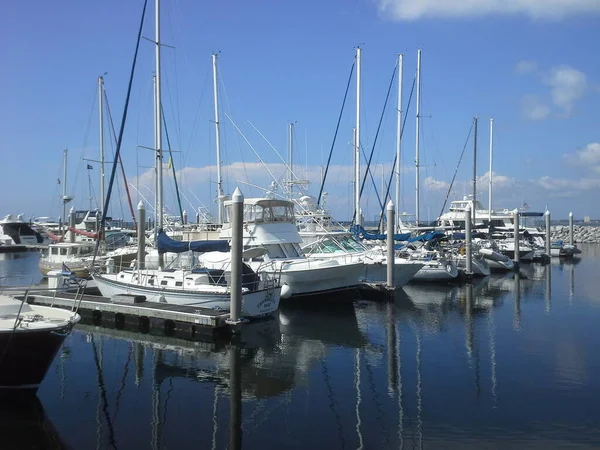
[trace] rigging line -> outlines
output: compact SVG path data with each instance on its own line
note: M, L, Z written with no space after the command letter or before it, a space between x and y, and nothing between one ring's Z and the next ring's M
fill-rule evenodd
M91 264L93 266L97 256L100 243L99 237L103 234L104 231L108 205L110 202L112 191L112 187L115 178L117 165L116 162L119 158L127 115L131 92L135 70L137 59L142 33L144 21L148 0L144 0L144 4L138 32L133 62L131 69L127 92L117 144L117 148L115 154L115 160L112 166L109 184L105 200L105 204L102 209L102 216L100 224L100 228L97 239Z
M80 157L75 173L75 177L74 181L71 185L73 189L77 189L77 184L79 181L79 174L82 169L83 159L83 151L85 151L89 137L91 126L92 117L94 114L96 104L97 96L97 89L94 89L94 97L88 118L86 129L84 136ZM82 183L84 182L82 179Z
M132 358L133 350L133 344L134 343L130 342L129 350L127 360L124 369L121 381L121 386L116 396L115 407L115 411L113 417L113 421L116 423L119 410L120 400L124 391L126 384L127 376Z
M106 392L106 388L102 371L102 369L98 355L98 352L93 333L91 336L91 341L94 361L97 372L97 380L101 395L102 408L108 427L108 441L109 446L115 449L117 448L113 424L108 410L108 402Z
M286 170L290 171L291 168L289 166L285 160L277 150L272 144L254 124L248 120L247 121L257 132L267 143L273 150L283 163ZM294 174L292 175L298 179L298 178Z
M346 88L336 127L328 158L321 184L317 201L317 205L320 205L323 191L331 160L339 129L342 117L350 86L354 70L356 63L356 55L353 61L348 79Z
M391 79L388 88L384 104L378 125L374 141L372 146L371 151L369 158L367 162L367 166L366 171L371 174L371 178L373 181L373 175L370 168L375 148L381 127L389 98L392 88L393 83L398 67L395 65ZM359 197L362 196L363 191L366 180L366 173L360 188ZM360 142L356 144L360 146ZM375 185L375 190L377 190L376 187Z
M224 79L223 75L223 71L219 65L218 76L221 81L222 88L225 98L226 106L230 113L232 113L231 105L230 104L226 85ZM246 177L248 179L247 169L245 163L244 156L242 152L240 141L238 134L234 134L236 142ZM222 146L221 159L224 159L224 154L226 153L227 145ZM223 137L223 132L220 136Z
M119 165L120 165L128 201L133 223L135 229L137 229L137 223L135 210L134 210L126 176L121 156L119 153ZM103 92L109 120L114 140L117 140L111 111L106 91L104 88Z
M183 212L177 179L171 145L168 131L164 111L161 103L161 115L163 119L163 123L165 130L165 134L167 141L171 165L171 168L173 173L175 188L179 209L181 220L182 225L184 225L184 219Z
M211 68L211 64L208 64L204 78L204 82L201 89L200 93L200 97L198 101L198 104L192 125L189 142L186 149L188 152L191 147L192 142L196 129L199 119L201 106L204 96L206 89L206 85L208 77L208 74Z
M409 96L406 111L408 111L410 107L413 96L415 86L416 82L416 78L417 77L413 78L413 82ZM394 171L392 171L387 185L387 190L386 195L384 201L384 205L390 196L390 189L392 184L392 180L394 175ZM406 122L408 118L408 114L404 114L404 117L401 129L400 139L402 139L405 128ZM386 213L382 210L380 217L380 227L383 222ZM397 159L397 155L395 155L392 167L396 168ZM395 205L397 213L401 212L400 205ZM396 174L399 178L400 173Z
M278 186L283 190L283 188L281 184L277 181L277 179L270 170L264 161L248 140L246 137L227 113L225 113L225 116L230 120L232 124L240 134L245 141L255 154L259 160L263 165L267 171L271 176Z
M474 122L472 122L470 127L469 132L461 153L458 163L453 176L450 184L444 201L439 215L437 216L439 217L442 215L448 200L450 194L459 168L467 146L472 132L473 130Z

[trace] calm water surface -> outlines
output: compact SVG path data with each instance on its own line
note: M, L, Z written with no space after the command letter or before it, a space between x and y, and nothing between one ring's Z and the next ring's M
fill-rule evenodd
M28 404L0 403L1 448L148 449L205 449L242 448L352 449L411 448L443 449L600 448L600 245L582 245L582 258L572 263L553 260L549 266L525 265L519 275L491 276L472 286L406 286L392 302L358 300L325 307L304 307L300 302L284 305L277 319L247 326L238 343L193 343L166 337L80 325L67 340L38 393L39 400ZM0 277L15 271L25 278L36 272L35 257L26 263L0 260ZM22 442L25 434L32 442L28 447Z

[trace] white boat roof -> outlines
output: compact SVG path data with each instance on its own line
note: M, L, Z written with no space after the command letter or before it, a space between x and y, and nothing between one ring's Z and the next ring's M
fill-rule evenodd
M258 205L263 207L274 206L285 206L294 207L294 202L282 199L260 198L244 198L244 205ZM223 203L227 206L234 204L232 200L228 200Z

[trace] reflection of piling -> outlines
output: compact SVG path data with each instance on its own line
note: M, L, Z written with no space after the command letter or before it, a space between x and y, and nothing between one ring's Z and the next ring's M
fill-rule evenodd
M545 241L546 252L549 257L551 257L551 249L550 216L550 212L546 209L545 216Z
M571 264L568 265L569 269L569 302L571 303L573 299L574 295L574 288L575 284L574 279L575 265L572 261Z
M391 398L393 397L397 382L397 359L396 340L395 317L395 304L392 302L387 302L387 325L386 329L387 345L387 359L388 381L388 393Z
M468 204L465 210L465 244L466 266L466 275L469 279L473 275L472 266L471 239L471 208Z
M69 233L70 239L70 243L75 243L75 234L73 230L74 230L76 222L75 213L75 211L73 207L72 207L69 212L69 219L70 235Z
M546 313L550 313L551 309L551 265L546 265L545 268L545 290L544 294L545 302L545 311Z
M134 353L135 375L135 382L136 386L139 386L142 379L143 379L144 369L144 348L142 344L138 342L134 342Z
M395 218L395 211L393 202L390 200L386 206L387 222L387 289L394 289L394 267L395 263L394 246L394 234L395 226L394 228Z
M236 322L240 320L241 314L242 292L242 285L241 281L242 275L242 257L243 235L243 209L244 197L239 188L236 188L232 196L232 204L231 208L232 218L231 260L231 295L230 316L231 322Z
M520 331L521 327L521 320L520 299L521 301L520 294L520 272L516 270L514 279L515 283L515 292L514 309L513 326L515 330Z
M465 313L466 321L466 325L465 336L466 340L465 345L467 350L467 354L470 360L473 355L473 340L474 340L472 311L473 307L473 288L472 284L468 284L465 286L466 292Z
M234 450L239 450L242 446L242 401L241 374L241 361L240 348L236 345L232 345L229 356L230 374L230 424L229 449Z
M569 243L570 245L574 245L574 217L572 212L570 212L569 215Z
M520 251L519 247L520 241L519 242L520 237L519 232L520 227L519 220L520 218L518 209L513 210L514 233L514 257L513 259L516 267L518 267L520 258Z
M144 229L145 225L145 208L143 203L141 199L137 207L138 213L138 227L137 231L138 239L138 243L137 266L138 270L142 270L145 269L145 233Z

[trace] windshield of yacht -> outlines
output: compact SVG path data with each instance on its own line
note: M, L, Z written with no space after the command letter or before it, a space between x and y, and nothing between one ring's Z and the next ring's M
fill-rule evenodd
M244 204L243 213L243 218L244 222L293 222L294 218L293 207L289 205L277 205L273 206L271 205L249 204ZM226 205L227 221L231 223L231 209L232 205Z

